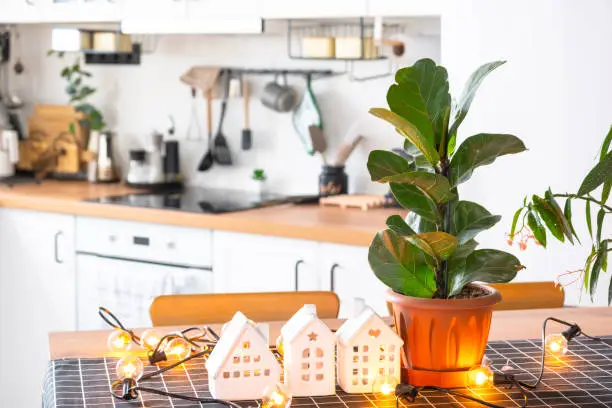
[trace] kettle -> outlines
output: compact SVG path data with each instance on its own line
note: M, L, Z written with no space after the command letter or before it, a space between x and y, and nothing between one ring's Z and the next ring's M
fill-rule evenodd
M16 131L10 130L0 130L0 178L12 177L15 173L15 165L19 159L19 154L18 135Z

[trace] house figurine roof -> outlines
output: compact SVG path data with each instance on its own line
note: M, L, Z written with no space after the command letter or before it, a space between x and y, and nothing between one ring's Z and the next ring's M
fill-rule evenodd
M395 339L397 345L402 345L403 341L394 330L390 328L374 310L368 306L363 305L363 308L359 314L349 319L337 330L336 335L338 339L338 343L343 346L351 345L354 338L364 329L370 326L373 321L378 320L380 324L381 330L390 335Z
M313 321L318 319L316 309L316 305L310 304L306 304L293 315L281 329L281 335L284 343L289 344L303 332Z
M226 326L218 342L206 362L206 369L215 379L220 371L232 354L235 348L238 347L238 343L245 332L250 328L261 338L261 344L268 349L267 341L264 334L257 328L254 322L250 320L241 312L237 312Z

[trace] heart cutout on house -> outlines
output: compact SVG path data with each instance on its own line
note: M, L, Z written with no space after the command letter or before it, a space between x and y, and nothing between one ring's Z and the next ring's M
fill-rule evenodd
M381 330L379 329L370 329L368 333L372 338L378 338L381 333Z

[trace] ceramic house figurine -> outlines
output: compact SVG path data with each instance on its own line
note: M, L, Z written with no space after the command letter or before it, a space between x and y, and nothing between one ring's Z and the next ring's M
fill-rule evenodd
M326 325L318 318L315 305L305 305L281 328L281 333L284 363L284 379L293 396L322 396L335 394L335 359L334 355L336 342L336 337Z
M210 392L214 398L228 400L251 400L261 398L263 392L266 387L275 385L280 381L281 369L280 365L268 346L268 342L264 335L244 314L238 311L227 325L206 363Z
M338 341L337 358L337 372L339 385L346 393L366 393L379 392L374 387L378 379L393 377L398 383L400 378L400 354L403 341L370 307L365 306L362 311L345 322L336 333Z

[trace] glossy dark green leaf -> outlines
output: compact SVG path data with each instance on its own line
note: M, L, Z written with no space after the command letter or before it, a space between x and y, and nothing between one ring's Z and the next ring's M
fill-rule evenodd
M577 194L581 196L589 193L594 190L607 181L612 180L612 151L602 158L586 176L581 185Z
M387 100L390 110L402 117L414 125L419 131L431 144L435 144L435 139L433 126L419 88L416 82L409 81L398 84L391 85L387 94Z
M558 220L560 226L564 234L573 245L573 236L571 228L562 211L559 205L553 195L549 188L545 193L545 199L547 203L548 203L555 213Z
M433 270L427 263L423 252L392 231L386 230L377 234L369 248L368 260L371 267L377 277L385 284L393 290L404 295L426 298L431 298L436 291L435 274Z
M438 230L437 224L413 212L409 212L406 217L406 222L412 229L418 233L434 232Z
M418 171L414 172L407 172L384 178L384 180L397 183L406 183L414 185L422 190L438 204L448 202L453 196L448 179L441 175L422 171Z
M416 186L409 184L390 183L391 190L397 201L405 208L435 223L440 223L441 216L435 202L421 190Z
M591 210L591 202L587 200L585 208L585 214L586 222L589 233L589 234L592 238L593 235L592 230Z
M604 209L600 208L597 215L597 219L596 240L597 242L601 242L602 230L603 226L603 222L605 218L606 213Z
M436 144L440 142L443 130L446 131L444 123L446 112L450 112L450 106L451 98L449 92L448 74L445 68L437 65L432 59L421 59L412 66L398 70L395 77L397 83L403 86L411 83L415 83L425 106L427 114L433 127L435 137L432 141Z
M497 157L509 154L514 154L526 150L525 146L522 141L513 135L503 134L483 134L485 133L472 136L468 138L461 144L452 158L450 166L450 182L453 187L468 180L476 168L493 163Z
M472 239L468 241L461 245L458 245L456 250L455 251L451 256L451 258L465 258L473 252L477 247L479 245L478 242Z
M529 211L527 218L527 222L529 227L533 233L536 240L544 247L546 247L546 230L544 226L540 220L535 212Z
M511 281L516 276L517 272L524 268L516 257L508 253L502 251L491 249L481 249L473 252L467 257L463 266L449 271L450 289L450 296L460 293L464 286L470 282L479 281L491 283L503 283Z
M456 249L458 241L454 236L444 232L430 232L406 237L407 240L418 247L421 247L421 242L425 243L431 250L430 255L434 256L439 259L444 260L448 259Z
M572 234L580 244L580 240L578 236L575 231L572 220L572 200L568 197L565 202L564 209L564 214L565 218L567 221L571 230Z
M500 221L501 216L497 215L493 215L483 207L473 202L467 201L458 201L454 209L451 220L451 233L457 237L459 245L463 244L476 236L480 232L490 228Z
M476 93L485 78L494 70L505 63L507 61L494 61L489 63L484 64L474 71L468 79L458 103L458 108L454 116L454 120L449 132L451 137L456 135L458 128L465 118L469 110Z
M513 217L512 224L511 223L510 237L513 238L516 232L516 227L518 223L520 216L525 208L523 207L522 207L516 211Z
M434 165L438 163L440 158L433 144L422 135L416 126L402 117L387 109L381 108L370 108L370 113L392 124L397 130L420 150L431 164Z
M544 222L546 226L550 231L555 238L556 238L563 243L565 239L565 235L562 228L561 221L558 217L553 207L544 199L534 194L532 198L533 207L537 212L540 217Z
M375 150L370 152L368 158L367 167L370 174L371 180L383 183L388 182L389 177L404 173L410 170L409 162L404 158L392 152L383 150Z
M388 217L386 221L388 228L392 230L396 233L404 236L417 234L404 220L400 215L393 215Z

